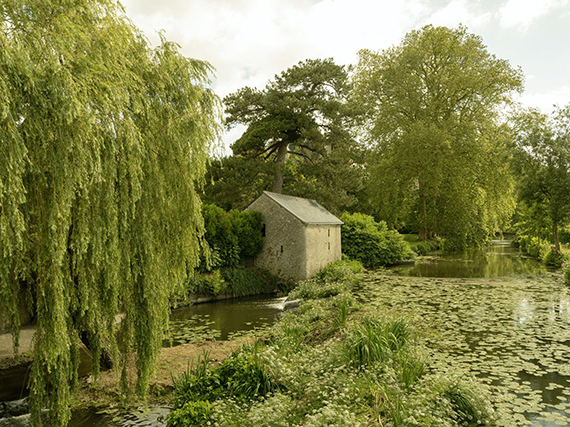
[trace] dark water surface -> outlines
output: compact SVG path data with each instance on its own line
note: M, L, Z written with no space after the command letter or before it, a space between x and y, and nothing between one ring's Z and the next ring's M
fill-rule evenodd
M419 277L463 278L486 277L500 277L515 274L536 274L546 271L546 267L541 262L521 254L519 250L511 245L511 241L495 240L489 248L471 250L455 254L419 258L414 265L398 266L390 268L401 275Z
M227 340L237 336L253 332L257 333L271 326L286 309L296 306L294 302L286 301L287 297L263 296L257 296L232 299L194 305L173 310L170 323L171 339L164 342L164 346L171 346L202 341L206 339ZM143 427L166 426L165 418L170 410L168 407L152 407L145 411L138 411L127 414L101 412L97 412L93 409L87 409L74 412L69 427Z
M202 341L206 339L227 340L250 331L259 331L267 328L273 324L286 308L293 306L285 297L278 297L272 296L261 296L238 298L194 305L189 307L180 308L172 311L170 325L172 342L165 342L165 346L176 345Z

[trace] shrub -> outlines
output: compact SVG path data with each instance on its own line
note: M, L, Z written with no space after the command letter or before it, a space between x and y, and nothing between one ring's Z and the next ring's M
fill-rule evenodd
M556 250L554 246L551 246L542 257L542 260L546 265L559 267L557 266L561 265L565 261L570 259L570 252L562 248L560 252Z
M190 366L188 370L177 378L173 378L175 402L175 409L183 408L187 402L196 401L212 402L223 397L230 397L250 399L256 396L263 396L275 388L272 377L263 365L255 347L244 346L230 357L226 359L216 368L210 368L207 354L198 360L197 364Z
M559 239L560 243L566 244L570 244L570 227L566 227L568 228L562 228L559 232Z
M546 241L540 238L535 236L521 235L518 239L520 250L527 253L531 256L537 258L544 258L550 249L550 244Z
M367 268L373 268L385 265L389 265L411 256L411 251L408 244L401 235L394 230L388 230L386 223L382 221L378 223L370 216L358 213L352 214L344 213L340 219L344 222L342 229L341 240L343 251L348 257L360 261Z
M485 397L478 392L478 387L461 381L457 381L448 385L442 395L451 402L451 407L453 411L452 418L459 426L475 427L483 425L490 425L493 419L493 415L487 404Z
M170 412L167 417L167 427L200 427L206 425L211 419L212 414L213 416L215 405L206 401L188 401L180 408Z
M334 282L346 280L351 276L355 274L363 271L363 266L361 262L356 260L351 260L345 257L341 260L335 261L315 274L314 278L324 282Z
M261 213L256 211L247 211L241 212L233 210L228 213L214 205L204 205L202 211L205 229L205 237L211 252L209 268L206 264L206 254L202 254L202 271L225 267L237 267L244 264L245 259L253 257L260 252L263 244L262 228L263 224Z
M220 271L217 270L210 274L196 274L190 278L186 287L188 293L192 293L209 296L217 296L229 292L223 277Z
M218 369L218 373L221 384L225 385L228 394L235 397L249 399L258 396L264 396L274 389L272 377L263 365L259 356L253 347L245 347L220 364Z
M226 268L221 270L221 274L225 283L229 291L232 295L238 296L259 295L257 294L271 293L280 288L286 288L287 284L283 285L279 278L264 270L240 268Z
M296 288L289 293L289 299L317 299L326 298L338 295L348 290L350 286L345 282L322 282L315 279L300 282Z

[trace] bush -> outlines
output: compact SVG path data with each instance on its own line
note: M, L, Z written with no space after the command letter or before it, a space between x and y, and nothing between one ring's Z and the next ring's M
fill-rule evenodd
M547 254L550 249L550 244L546 241L535 236L522 235L518 237L519 246L522 251L527 253L531 256L537 258L543 258Z
M447 386L443 393L444 397L450 401L453 412L452 419L460 426L475 427L483 425L488 425L492 422L493 416L487 407L488 406L484 397L479 394L471 385L458 381Z
M344 254L351 258L360 261L367 268L373 268L381 266L393 264L403 259L410 257L412 253L410 247L401 235L394 230L388 230L386 223L382 221L378 223L370 216L358 213L352 214L345 213L340 218L344 223L342 227L341 241Z
M363 271L363 266L361 262L356 260L351 260L345 257L341 260L335 261L315 274L314 278L324 282L333 282L347 280L350 276Z
M559 239L560 243L566 244L570 244L570 227L566 228L564 228L559 231Z
M542 256L542 260L546 265L558 267L565 261L570 259L570 252L562 248L560 252L556 250L554 246L551 246L546 253Z
M287 284L283 285L281 280L275 276L264 270L240 268L227 268L220 271L230 293L235 296L245 296L271 293L280 288L287 288Z
M200 427L205 425L211 420L211 416L213 415L215 406L211 403L206 401L188 401L180 408L170 412L167 417L167 427Z
M233 210L227 213L222 209L214 205L204 205L202 211L205 229L205 237L211 252L209 268L207 264L205 255L203 253L201 267L203 271L226 267L234 268L243 265L246 259L253 257L260 252L263 244L262 228L263 224L261 213L256 211L247 211L241 212Z
M207 354L178 378L173 378L175 402L175 409L183 408L188 402L197 401L213 402L220 398L225 398L229 397L250 399L256 396L264 396L269 392L276 389L271 375L265 368L258 355L255 347L244 346L230 357L226 359L216 368L210 368Z
M217 295L228 293L229 290L220 271L217 270L210 274L196 274L190 278L186 287L187 294L196 294L208 296L219 296ZM176 298L180 298L177 294Z

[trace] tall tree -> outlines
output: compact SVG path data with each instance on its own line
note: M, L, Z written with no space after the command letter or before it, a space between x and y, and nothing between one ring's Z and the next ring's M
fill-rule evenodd
M445 237L449 249L480 243L513 208L508 171L502 164L501 143L506 133L499 127L500 109L509 100L512 92L522 88L522 73L488 52L478 36L468 33L465 27L455 29L427 26L405 36L401 44L380 52L361 51L355 76L356 96L367 112L365 126L369 142L374 149L368 162L370 198L377 205L377 215L395 225L400 225L414 217L422 240L436 234Z
M564 108L558 108L552 118L544 115L535 110L529 110L519 114L513 121L514 141L514 151L512 160L518 179L519 198L532 212L535 219L546 219L551 228L551 234L556 250L560 253L559 227L570 221L570 105Z
M326 186L328 193L336 193L338 198L347 198L345 188L340 181L336 181L330 169L346 169L354 163L355 155L352 149L353 143L348 123L351 116L348 101L350 87L347 69L334 63L331 59L303 61L280 74L262 90L245 87L223 99L226 108L228 128L240 123L247 126L245 133L232 145L233 155L273 162L273 192L282 193L285 177L299 183L318 179L319 185ZM291 160L287 166L287 159Z
M40 410L48 405L53 426L65 426L70 416L69 405L70 393L77 381L78 346L81 336L87 336L96 362L103 346L111 349L122 372L122 382L127 384L127 354L136 353L137 391L145 395L160 351L164 329L168 322L168 298L172 289L198 261L203 229L200 200L194 186L202 179L210 145L219 132L220 104L216 96L208 89L210 65L180 56L177 46L164 40L155 50L125 16L123 8L114 0L14 0L0 4L0 303L11 320L17 351L19 294L24 286L33 295L37 323L30 380L32 424L41 425ZM121 325L121 346L117 346L116 314L124 313Z

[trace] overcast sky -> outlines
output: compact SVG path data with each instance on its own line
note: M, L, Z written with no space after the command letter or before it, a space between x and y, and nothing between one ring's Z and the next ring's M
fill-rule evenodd
M491 53L523 69L526 78L524 95L520 99L526 105L536 107L547 113L552 112L554 103L561 106L570 104L570 0L122 0L126 13L154 44L158 41L157 31L164 30L167 39L177 42L185 56L206 60L217 69L214 90L221 98L244 86L262 87L277 74L302 60L331 57L339 64L356 63L357 53L362 48L380 50L399 43L407 32L429 24L455 27L461 23L467 26L470 32L480 35ZM226 145L238 136L239 128L223 138Z

